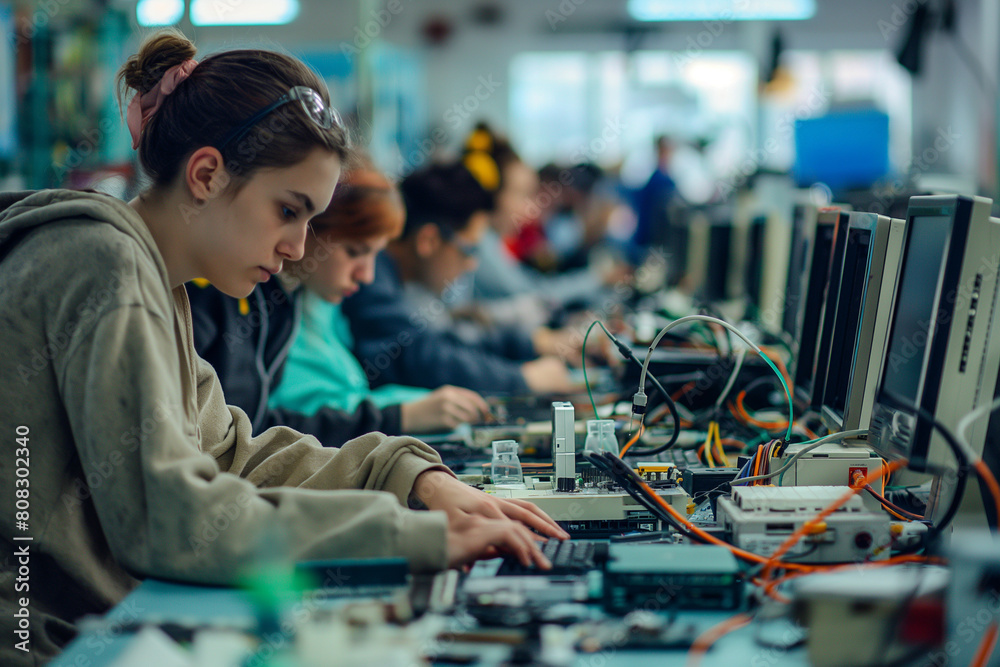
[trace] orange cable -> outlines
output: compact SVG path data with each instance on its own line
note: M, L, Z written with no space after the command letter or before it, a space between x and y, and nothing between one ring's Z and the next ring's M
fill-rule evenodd
M671 395L671 398L675 401L679 400L682 397L689 391L696 386L696 382L692 380L687 383L681 387L678 391Z
M640 481L639 486L647 493L648 497L667 512L690 532L696 535L704 541L719 546L723 546L739 557L755 563L762 564L767 562L766 558L757 554L738 548L707 533L700 528L692 524L644 482ZM815 566L782 561L778 566L783 569L811 571Z
M772 580L762 585L765 593L772 597L777 587L784 582L810 574L831 572L849 568L871 567L869 568L883 567L913 562L928 564L944 564L940 558L908 554L890 558L884 561L878 561L862 563L847 563L832 565L816 565L813 572L804 572L790 573Z
M996 518L998 524L997 528L1000 529L1000 486L991 471L980 457L973 465L981 480L985 483L989 490L995 506Z
M823 510L813 519L802 524L772 555L765 565L761 575L762 579L767 579L770 572L773 567L772 561L776 561L801 539L810 529L844 504L853 496L861 492L864 485L868 485L877 478L885 475L886 471L891 472L906 464L906 459L900 459L889 464L886 469L881 469L865 477L864 483L857 487L853 487Z
M993 622L987 629L975 654L970 664L970 667L981 667L986 664L992 654L996 644L998 635L998 626L997 622Z
M619 457L623 457L626 453L639 439L644 431L644 424L640 421L638 430L635 435L630 438L622 449L619 453Z
M713 626L700 634L691 646L688 655L688 667L695 667L699 663L702 656L714 643L727 634L744 626L751 622L752 616L746 613L740 613L725 620Z
M787 428L787 420L782 422L768 422L762 421L750 415L744 406L744 400L746 395L746 391L741 391L737 394L736 401L736 408L734 414L738 418L752 425L768 430L775 430Z

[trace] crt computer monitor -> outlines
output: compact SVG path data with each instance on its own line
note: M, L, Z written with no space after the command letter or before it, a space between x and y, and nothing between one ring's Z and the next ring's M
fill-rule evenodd
M813 234L813 241L807 264L804 294L797 333L798 349L794 359L793 379L796 398L807 405L812 405L813 387L816 355L820 339L823 306L830 277L831 261L836 240L840 217L840 209L835 207L825 207L818 212Z
M805 287L805 275L814 232L818 208L813 204L806 202L800 202L793 205L791 224L791 234L782 319L782 331L794 341L800 325L801 308Z
M846 247L836 301L830 358L823 384L821 416L826 426L832 431L867 428L877 375L868 373L872 358L881 359L902 237L905 222L866 212L851 212L849 216ZM882 299L883 291L889 295Z
M906 220L867 213L861 215L875 217L876 225L872 241L870 265L850 370L842 407L836 401L831 405L824 405L823 416L829 427L835 430L868 429L876 388L881 370L903 242Z
M820 313L826 281L829 277L829 259L832 251L836 229L835 221L826 216L821 221L818 216L813 229L811 246L805 262L801 304L793 337L797 341L798 345L793 362L792 372L796 398L808 403L811 397L811 378L816 347L818 341Z
M917 406L954 432L959 420L978 405L991 402L1000 364L1000 333L994 323L998 264L1000 260L1000 222L989 218L991 202L983 197L949 196L912 197L909 204L903 250L884 359L869 430L869 443L882 457L905 458L911 470L935 474L926 517L939 520L955 491L955 459L949 447L928 419L918 417ZM988 423L984 418L968 431L968 442L976 452L982 452Z
M830 340L829 359L824 377L816 379L814 394L820 396L821 415L831 430L840 430L846 403L847 386L866 292L877 223L877 217L855 212L848 214L849 222L846 235L846 245L840 269L840 281L836 284L830 283L826 316L830 318L832 335Z
M819 412L823 403L824 385L835 335L834 322L836 303L847 246L849 219L849 212L839 209L835 212L827 211L819 215L835 218L836 230L822 307L820 311L819 336L814 359L811 380L810 406Z

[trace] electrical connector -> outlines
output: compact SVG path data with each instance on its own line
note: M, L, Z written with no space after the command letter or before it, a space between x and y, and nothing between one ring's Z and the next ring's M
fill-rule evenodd
M818 535L827 532L827 523L823 521L810 521L805 524L805 535Z
M632 406L632 414L637 415L642 415L646 412L647 396L641 388L633 395Z

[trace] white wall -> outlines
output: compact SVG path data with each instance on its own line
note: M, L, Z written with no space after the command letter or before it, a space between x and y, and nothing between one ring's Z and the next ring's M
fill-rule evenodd
M461 138L475 119L485 118L501 129L508 125L507 97L504 93L511 57L522 51L557 50L603 50L629 48L681 50L694 49L748 49L764 63L770 46L772 25L756 23L705 24L701 22L662 24L652 32L632 39L612 27L626 24L625 3L584 0L578 7L573 0L522 0L502 4L506 11L502 25L485 27L472 24L469 3L450 0L399 0L403 9L382 32L382 38L424 54L427 73L429 116L433 127L440 127ZM949 136L950 146L926 169L986 178L996 168L996 101L985 99L946 38L938 33L928 40L923 75L914 82L913 148L915 157L933 146L941 131ZM919 0L818 0L818 13L812 20L781 23L785 49L898 49L905 35L908 15ZM998 65L995 46L1000 40L996 0L959 0L960 31L973 53L987 56L986 70L996 80ZM420 35L420 27L433 15L445 16L454 26L453 35L444 46L428 47ZM498 91L479 101L474 97L483 79L500 83ZM476 108L474 114L464 114L463 106Z
M193 36L200 45L213 48L273 42L297 50L322 46L343 49L364 43L366 34L409 49L420 56L425 64L429 131L440 128L457 141L478 118L485 118L500 129L508 129L507 87L510 58L523 51L649 49L747 49L763 62L769 49L772 25L756 23L707 24L700 22L649 25L644 35L627 36L620 28L628 23L624 0L516 0L499 3L505 16L498 26L476 26L472 19L474 0L302 0L302 14L292 25L263 28L194 28L185 21L180 27ZM916 157L932 147L942 133L950 137L950 144L927 169L975 177L987 184L995 182L997 143L997 99L983 94L947 38L938 33L928 40L923 76L914 82L913 149ZM905 19L920 0L818 0L818 12L812 20L784 22L781 26L786 49L898 49L905 35ZM988 77L996 83L1000 60L1000 13L996 0L959 0L960 32L970 50L983 60ZM442 16L454 26L452 37L442 46L427 46L420 29L432 16Z

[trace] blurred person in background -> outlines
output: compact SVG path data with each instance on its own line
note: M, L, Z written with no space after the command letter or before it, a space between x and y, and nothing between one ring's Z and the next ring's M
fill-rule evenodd
M487 125L480 123L467 140L463 161L485 190L496 193L496 206L489 216L489 225L481 241L480 264L473 277L473 297L483 301L491 317L498 322L517 323L530 328L549 322L553 313L569 306L597 303L608 295L602 289L627 281L627 273L618 266L580 269L563 274L545 275L521 263L507 245L508 241L515 238L522 227L541 214L542 205L555 198L546 191L539 192L537 173L520 159L507 140L494 134ZM570 177L584 176L580 173Z
M381 411L384 427L408 433L447 431L464 422L480 423L489 417L487 403L477 393L460 387L444 386L432 391L425 388L387 383L372 389L364 369L353 355L354 340L339 304L375 278L376 256L402 232L406 212L397 188L367 162L350 170L341 180L328 209L312 220L312 234L307 238L305 259L290 263L280 277L283 284L301 294L302 323L289 350L283 378L271 394L269 403L271 410L296 410L311 416L330 408L356 413Z
M410 175L400 185L407 213L402 237L389 243L376 260L374 283L362 286L357 294L345 300L342 309L355 340L355 351L373 386L395 383L430 387L448 383L483 392L511 394L566 392L575 389L564 363L552 355L562 343L548 330L536 330L530 334L513 327L483 328L474 343L464 339L454 331L438 324L450 305L469 287L463 277L476 268L494 199L462 164L434 165Z
M633 244L641 249L652 245L658 228L665 227L668 223L667 216L668 206L677 194L677 185L669 171L675 147L672 139L665 135L660 135L655 138L656 166L646 183L636 194L635 203L637 219L636 229L633 238Z

